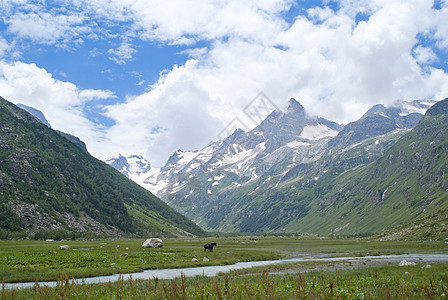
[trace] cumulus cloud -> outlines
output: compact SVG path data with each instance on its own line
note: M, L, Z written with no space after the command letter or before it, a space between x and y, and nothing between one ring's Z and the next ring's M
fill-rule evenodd
M131 99L126 103L108 107L105 114L117 123L108 130L107 138L122 147L120 151L131 154L140 151L140 153L148 153L148 157L159 166L167 160L167 153L171 154L179 148L186 150L194 150L200 145L205 146L222 126L221 120L210 115L209 107L212 103L211 95L202 87L191 71L195 66L195 61L189 61L185 66L173 68L170 73L160 79L153 87L151 91Z

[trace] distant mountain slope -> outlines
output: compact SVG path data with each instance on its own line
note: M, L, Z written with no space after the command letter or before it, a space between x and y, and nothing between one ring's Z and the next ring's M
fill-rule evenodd
M425 211L425 213L415 219L412 220L391 228L388 228L379 235L372 237L383 241L396 240L418 240L422 241L435 240L448 242L448 193L444 193L441 197L433 201L440 204L435 208L430 211Z
M307 181L303 173L295 173L298 180L277 190L268 192L258 200L262 207L261 212L253 214L258 216L256 220L242 220L239 226L241 230L252 228L258 230L284 230L288 232L309 232L323 234L366 234L378 232L390 227L408 223L418 219L425 220L431 219L430 215L437 215L440 209L445 208L448 190L448 98L433 105L414 129L404 135L379 158L369 164L362 164L344 171L329 165L322 177L317 177L314 183ZM269 221L276 210L275 222ZM254 222L258 222L258 226L253 227ZM313 166L302 166L309 169Z
M171 236L204 233L200 228L186 218L169 207L150 193L102 162L94 158L69 141L38 121L25 111L0 98L0 233L13 232L24 230L30 234L43 230L63 229L69 231L89 231L114 235L133 234L142 236L155 235Z

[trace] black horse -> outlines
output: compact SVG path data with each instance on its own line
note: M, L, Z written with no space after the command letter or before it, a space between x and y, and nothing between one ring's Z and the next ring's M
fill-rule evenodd
M216 246L217 248L217 244L215 243L209 243L204 245L204 249L205 251L209 250L209 252L212 252L213 248L214 247Z

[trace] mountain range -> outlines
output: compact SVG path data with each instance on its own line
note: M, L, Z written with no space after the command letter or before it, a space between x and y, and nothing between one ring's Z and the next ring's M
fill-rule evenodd
M156 197L103 162L93 157L79 144L73 143L80 140L75 137L52 130L48 123L44 125L40 119L43 115L34 116L0 97L0 238L23 236L47 236L45 232L64 232L67 236L83 233L102 234L116 236L186 236L201 235L205 232L195 224Z
M74 236L85 233L119 236L180 236L203 235L205 230L228 232L342 235L377 235L381 239L445 239L448 228L448 156L448 99L437 101L397 102L391 106L375 105L358 120L344 126L322 118L309 115L298 101L291 99L286 112L274 111L264 121L251 131L236 130L232 135L196 151L176 151L162 168L152 168L149 162L139 155L111 157L104 163L92 157L81 140L65 133L53 130L41 112L20 104L24 111L0 97L0 238L24 236L46 237L51 232L65 232ZM149 191L162 198L166 203L162 202Z
M344 126L325 119L309 115L298 101L291 99L286 112L274 111L260 125L248 132L237 130L224 140L215 142L198 151L177 151L168 160L165 166L159 169L150 168L146 161L146 170L136 168L132 171L134 180L207 230L230 232L246 232L320 234L348 234L367 235L414 220L430 212L439 193L423 186L443 184L444 176L429 176L423 181L421 171L417 165L399 169L398 164L410 159L408 155L419 156L434 160L433 164L445 164L428 153L411 153L409 149L425 143L436 145L419 136L430 123L434 111L442 111L444 102L426 101L398 102L391 106L375 105L358 120ZM117 158L111 158L107 163L113 163ZM411 146L403 141L411 139ZM124 163L128 158L120 157ZM397 159L392 163L392 156Z

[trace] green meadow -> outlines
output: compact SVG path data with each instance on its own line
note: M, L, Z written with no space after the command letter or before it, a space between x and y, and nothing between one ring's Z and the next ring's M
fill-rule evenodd
M362 239L332 239L277 237L229 237L223 238L165 239L163 248L145 249L141 247L143 240L132 239L85 241L0 241L0 282L16 282L60 280L56 288L35 285L32 289L14 290L2 289L1 299L200 299L299 299L303 298L344 299L407 299L412 298L447 299L448 273L448 264L432 264L429 269L418 263L414 266L398 267L396 263L354 267L342 262L339 268L335 268L334 263L323 262L295 263L235 271L213 277L201 276L171 280L161 280L154 278L147 280L122 280L117 282L100 284L74 284L69 279L112 274L138 272L146 269L169 268L180 268L213 265L225 265L243 261L270 260L296 256L305 253L335 256L357 256L395 254L448 254L448 245L442 242L420 242L392 241L384 242ZM204 251L203 244L214 241L219 245L212 253ZM69 245L69 250L61 250L60 245ZM197 258L199 262L193 262L191 258ZM204 257L208 258L209 262L203 262ZM277 271L277 275L267 273Z

